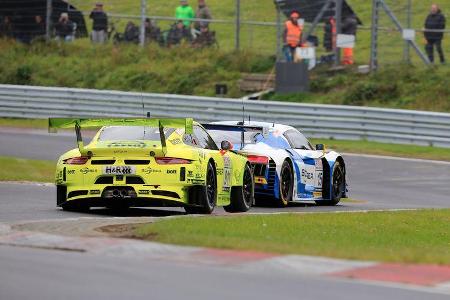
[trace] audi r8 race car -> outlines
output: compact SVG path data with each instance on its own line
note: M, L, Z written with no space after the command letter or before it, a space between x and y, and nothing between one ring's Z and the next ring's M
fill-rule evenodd
M293 127L280 124L261 122L243 122L229 121L227 122L217 122L210 124L203 124L215 141L228 140L234 144L234 149L240 153L245 154L252 166L255 180L255 195L256 199L268 197L275 198L280 206L285 206L290 202L314 202L320 205L336 205L341 199L347 197L346 168L343 156L333 151L325 151L324 145L313 146L303 134Z
M78 147L63 154L58 161L56 171L57 205L66 210L76 210L98 207L127 208L131 206L161 206L184 207L187 213L210 214L216 206L223 206L228 212L243 212L250 208L254 200L254 181L250 165L245 156L231 151L231 144L224 140L221 150L202 126L191 119L63 119L49 119L49 130L60 128L75 128ZM94 128L102 127L87 146L84 146L81 134L81 128Z

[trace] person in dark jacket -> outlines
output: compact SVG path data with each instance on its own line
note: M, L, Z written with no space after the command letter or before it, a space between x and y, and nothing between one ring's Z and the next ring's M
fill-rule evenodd
M58 40L62 40L66 42L70 42L74 40L75 36L76 24L69 19L69 17L68 13L61 13L58 23L55 24L56 38Z
M444 64L445 60L444 54L442 48L443 31L446 25L446 19L437 5L433 4L431 7L431 12L427 17L425 22L425 26L424 35L427 43L425 49L429 58L430 62L434 63L434 46L436 46L437 51L439 55L441 63ZM441 30L439 31L435 30Z
M94 43L98 43L100 44L105 43L107 36L108 23L108 19L107 15L103 10L103 4L101 3L96 3L96 5L94 9L90 14L89 19L90 17L93 21L92 42Z
M161 30L157 25L155 21L151 20L148 18L146 18L145 23L145 39L147 43L152 42L159 42L161 38Z
M14 25L13 25L11 17L7 15L8 16L4 16L0 24L0 38L14 38Z
M130 43L135 43L135 44L139 43L140 30L138 26L136 25L131 21L129 21L126 26L124 33L124 41Z
M169 47L181 44L183 40L189 43L192 39L192 37L189 29L184 25L183 21L179 20L176 24L172 26L171 30L169 32L167 40L167 44Z
M46 34L46 24L42 16L40 15L36 15L34 19L35 23L34 22L33 39L38 39L44 37Z

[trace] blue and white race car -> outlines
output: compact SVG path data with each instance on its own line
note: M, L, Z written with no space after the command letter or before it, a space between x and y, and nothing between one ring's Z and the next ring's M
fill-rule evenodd
M290 126L279 124L263 122L249 122L225 121L203 125L217 143L225 140L231 142L235 151L246 154L254 170L255 186L255 198L258 199L270 197L275 199L280 206L287 206L289 202L314 202L320 205L337 205L341 199L347 197L346 168L344 160L340 154L333 151L325 151L324 146L320 144L313 147L306 137L296 129Z

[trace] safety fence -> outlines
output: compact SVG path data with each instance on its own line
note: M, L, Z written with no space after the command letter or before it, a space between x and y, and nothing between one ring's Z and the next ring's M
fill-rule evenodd
M450 147L450 114L444 113L362 107L288 103L264 101L220 98L128 92L81 89L6 85L0 85L0 117L27 118L72 117L146 117L148 111L152 117L191 117L202 122L229 120L253 120L289 124L299 129L309 137L375 141L406 144L429 145L439 147Z

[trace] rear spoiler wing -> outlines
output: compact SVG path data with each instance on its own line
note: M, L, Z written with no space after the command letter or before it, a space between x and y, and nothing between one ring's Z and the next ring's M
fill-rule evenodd
M82 155L89 155L88 151L85 149L81 134L81 128L91 128L107 126L143 126L159 128L160 137L163 153L166 154L166 138L164 134L164 127L175 128L183 128L188 135L193 133L193 118L167 118L159 119L155 118L139 119L121 119L117 118L101 119L82 119L60 118L48 118L48 129L49 133L53 133L57 132L57 129L63 129L74 128L76 133L78 149Z
M264 137L268 137L269 133L269 128L267 127L262 126L242 125L237 125L217 124L202 124L203 127L207 130L228 131L237 132L241 132L241 149L243 148L245 143L244 138L244 133L247 132L256 132L261 133Z

